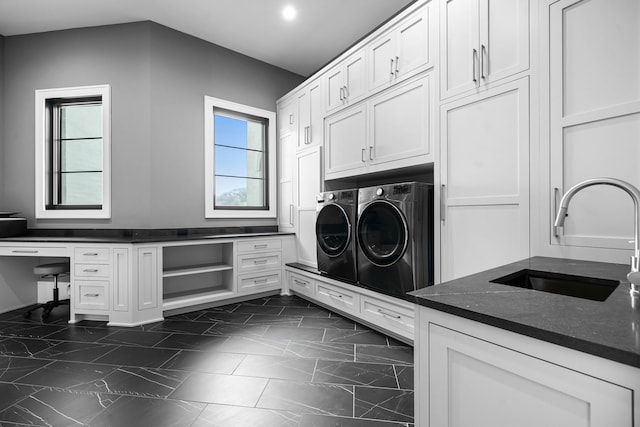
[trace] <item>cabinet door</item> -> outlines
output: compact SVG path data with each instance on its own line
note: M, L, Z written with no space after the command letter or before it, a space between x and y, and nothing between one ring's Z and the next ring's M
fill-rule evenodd
M557 237L553 232L552 223L561 194L577 183L589 178L608 177L622 179L640 188L640 142L640 28L638 21L640 14L640 2L633 0L565 0L550 5L550 130L550 184L548 199L550 209L546 212L547 240L552 245L563 245L562 254L595 248L633 249L634 208L631 198L617 188L606 186L590 187L580 192L572 199L564 227L557 230Z
M344 84L346 89L345 94L348 103L353 103L364 97L366 93L365 57L364 52L360 50L346 59L344 63Z
M114 311L129 311L129 296L131 285L129 267L129 250L125 248L115 248L113 251L113 259L112 302Z
M429 426L519 426L524 427L557 426L589 427L632 426L632 391L628 389L534 357L433 324L429 324L428 368L429 376ZM422 358L417 363L427 362Z
M441 184L445 187L441 192L441 208L442 280L448 280L516 261L529 256L529 97L528 77L490 90L481 96L459 100L442 107L441 124Z
M297 148L301 148L310 143L310 137L309 133L310 125L310 116L311 106L309 92L306 90L302 90L298 95L297 99L298 107L298 135Z
M433 2L430 2L410 16L406 20L402 22L396 32L396 43L397 79L405 78L415 74L424 69L430 64L431 48L431 41L429 35L429 12Z
M443 99L462 92L473 89L477 86L479 78L478 74L479 56L478 47L479 27L479 0L446 0L441 3L441 91L441 98Z
M481 84L486 84L527 69L529 65L529 0L481 0L480 7L480 65L479 63Z
M143 311L143 310L154 309L159 306L158 296L160 295L159 289L161 288L160 273L160 268L158 260L158 249L154 247L137 248L137 280L138 310Z
M327 99L327 111L333 111L341 108L344 104L344 83L343 68L342 64L338 64L327 73L326 77Z
M374 90L392 83L395 79L395 66L396 56L394 32L390 30L369 44L369 56L370 60L369 73L369 89Z
M393 161L408 160L402 166L426 162L424 156L430 153L430 120L432 116L430 105L430 94L431 74L411 83L397 87L376 97L369 102L370 113L371 139L372 145L367 153L370 157L371 165L377 165L381 169L394 167Z
M295 118L296 114L296 106L295 97L291 97L278 105L278 118L279 136L294 131L296 122Z
M363 173L366 169L367 144L366 131L366 106L361 104L343 111L326 119L325 124L325 178L330 179L345 175Z
M326 110L324 106L324 99L322 91L321 79L318 79L316 83L309 87L309 104L310 108L309 117L309 145L322 145L323 141L323 121Z
M292 231L294 226L294 215L293 211L294 203L293 199L294 193L293 183L294 173L295 151L295 133L289 133L279 138L278 153L278 157L279 161L278 166L279 179L278 208L278 225L280 230L285 230Z
M313 147L297 154L296 172L296 197L297 203L296 216L297 220L296 235L298 254L298 261L307 265L313 266L317 265L316 253L315 224L317 196L322 190L322 162L321 147Z

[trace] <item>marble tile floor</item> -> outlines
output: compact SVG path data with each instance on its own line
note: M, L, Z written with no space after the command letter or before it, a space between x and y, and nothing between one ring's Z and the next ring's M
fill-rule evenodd
M30 320L22 317L23 310L0 314L0 427L36 426L197 427L230 426L283 427L408 427L413 425L413 349L409 346L295 296L274 296L170 317L161 322L134 328L108 327L105 323L89 321L68 325L68 307L57 307L44 324L37 311Z

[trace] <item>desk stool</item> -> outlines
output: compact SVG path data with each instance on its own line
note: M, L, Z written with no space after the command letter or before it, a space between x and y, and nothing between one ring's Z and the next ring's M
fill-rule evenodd
M53 300L43 304L39 304L24 313L24 317L28 319L31 315L31 312L40 308L44 308L42 315L43 320L49 317L52 309L60 305L69 305L70 301L69 299L63 300L59 300L58 276L64 274L68 274L70 270L70 263L68 262L61 262L37 265L33 270L34 274L44 277L53 277L54 281Z

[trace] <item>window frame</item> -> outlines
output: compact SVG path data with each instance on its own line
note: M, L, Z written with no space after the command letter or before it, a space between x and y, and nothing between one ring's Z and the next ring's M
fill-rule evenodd
M36 168L35 211L36 219L111 219L111 106L110 85L101 85L37 90L35 90L35 138ZM102 110L102 204L100 208L93 207L87 208L80 206L51 206L50 193L52 189L55 171L52 165L51 134L51 121L48 104L56 100L64 100L75 101L94 98L101 98Z
M204 96L204 139L205 211L205 218L276 218L277 194L276 179L276 113L274 112L213 97ZM215 209L215 152L214 129L214 114L215 110L222 110L230 115L236 114L241 117L265 119L267 128L265 134L266 139L264 152L266 156L265 167L265 200L266 208L232 208L226 207Z

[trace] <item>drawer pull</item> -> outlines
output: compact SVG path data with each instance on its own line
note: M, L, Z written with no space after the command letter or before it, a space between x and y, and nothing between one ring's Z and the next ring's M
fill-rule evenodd
M86 297L98 297L101 295L98 293L87 293L83 295Z
M264 249L268 247L268 245L266 244L255 244L254 247L254 249Z
M83 256L98 256L99 254L95 252L92 252L88 253L83 253Z
M266 259L262 259L260 260L254 260L254 264L256 265L260 265L268 263Z
M343 301L344 301L343 296L339 294L335 294L331 292L327 292L328 295L332 298L337 299Z
M267 283L268 279L261 279L257 280L254 280L254 284L263 284Z
M12 253L22 253L35 254L39 252L38 250L12 250Z
M399 320L402 318L400 317L402 316L389 313L381 309L376 310L383 316L393 318Z
M293 281L296 285L301 286L307 286L308 284L307 282L301 281L297 279L293 279Z
M83 272L90 273L95 273L99 271L98 269L92 268L90 269L84 269Z

